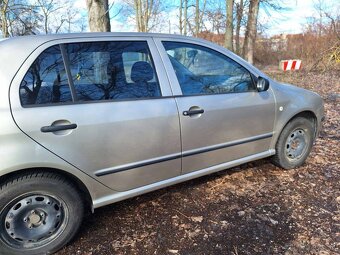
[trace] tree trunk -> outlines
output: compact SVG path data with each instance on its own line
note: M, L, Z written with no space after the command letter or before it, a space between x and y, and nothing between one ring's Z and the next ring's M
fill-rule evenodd
M182 18L183 14L183 0L180 0L179 15L179 27L180 33L182 36L183 32L183 16Z
M140 27L139 16L139 7L138 0L134 0L135 15L136 23L136 27L138 32L140 31Z
M188 4L188 0L184 0L184 25L183 23L184 29L184 35L187 35L187 14Z
M143 32L144 30L143 20L142 9L142 5L141 0L136 0L135 3L136 14L137 24L137 31L139 32Z
M236 25L236 39L235 37L236 45L236 54L240 55L240 33L241 23L243 15L243 11L244 5L243 0L240 0L236 7L236 20L237 18Z
M246 60L250 63L253 64L254 47L256 38L257 26L257 22L259 7L259 0L251 0L250 3L249 8L249 12L246 31L245 35L245 39L243 47L243 55Z
M108 0L86 0L87 4L88 14L88 19L91 33L92 32L111 32L110 21L108 6Z
M229 49L229 50L233 50L233 2L235 1L231 0L226 0L226 23L225 42L225 47Z
M48 34L48 17L49 15L48 14L44 12L44 28L45 34Z
M143 32L148 32L149 28L149 22L150 16L152 12L153 2L153 0L145 0L147 1L144 1L145 6L144 9L144 28ZM149 6L149 1L150 1L150 5Z
M9 2L9 0L3 0L5 1L0 1L1 7L1 17L0 15L1 22L1 26L2 36L5 38L10 37L8 27L9 27L7 18L7 14Z
M201 15L200 13L199 20L199 32L203 31L202 30L202 26L204 25L203 19L205 12L207 1L208 0L204 0L203 4L203 8L204 9L200 10Z
M197 37L200 30L200 23L199 8L199 0L196 0L195 13L195 36Z
M155 0L134 0L134 6L136 21L137 31L140 32L148 32L151 30L152 26L150 26L152 19L156 15L155 5L157 5L158 4L153 1Z
M141 0L137 0L138 3L137 10L139 22L139 25L138 32L145 32L145 29L143 17L143 6Z

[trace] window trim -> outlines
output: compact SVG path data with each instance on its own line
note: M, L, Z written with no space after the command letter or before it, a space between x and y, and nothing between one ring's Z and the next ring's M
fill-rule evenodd
M64 106L75 105L90 104L94 104L112 102L120 103L121 102L138 101L155 100L168 99L172 99L188 97L196 97L207 96L232 95L236 93L255 93L258 91L247 91L245 92L231 92L227 93L211 94L207 94L187 95L179 95L165 96L149 98L143 98L129 99L103 100L82 101L70 102L63 102L55 104L56 103L31 105L21 106L24 108L35 108L44 106L45 107Z
M21 106L24 108L28 108L47 107L62 106L77 105L88 104L107 103L115 103L133 101L141 101L152 100L167 99L176 97L174 96L162 96L160 97L145 98L125 99L119 99L111 100L113 99L101 100L92 100L86 101L66 102L57 103L41 104L37 104Z
M170 98L174 95L168 96L163 96L162 88L157 70L154 59L155 52L151 49L152 45L151 45L149 40L153 38L147 38L149 37L135 39L134 37L128 38L117 38L113 37L111 38L103 38L103 40L91 41L93 40L68 41L68 40L52 44L45 48L36 56L32 62L24 72L25 72L22 78L19 83L18 90L19 101L22 108L32 108L43 107L75 105L93 103L111 103L118 102L135 101L152 100L157 99ZM158 85L160 96L156 97L140 98L132 98L97 100L80 101L76 101L77 97L70 70L69 60L68 55L65 48L65 45L75 43L81 44L82 43L97 43L99 42L142 42L146 43L147 48L155 75L156 80ZM23 105L22 102L20 92L20 84L24 79L29 69L33 64L36 59L45 51L51 47L56 47L54 46L58 46L61 52L62 57L70 90L72 101L66 102L53 103L37 104L29 104ZM156 54L160 54L157 51ZM83 39L88 39L86 38L80 38ZM166 86L167 84L163 85Z
M171 70L175 75L179 88L181 91L183 97L200 96L218 95L229 94L248 93L257 92L255 78L256 78L254 74L247 68L243 65L232 58L228 56L224 53L210 47L200 44L193 42L184 41L176 40L167 40L161 39L160 42L164 50L164 53L167 58L168 59L170 64ZM248 72L251 78L251 84L252 90L247 91L235 92L214 93L206 93L198 94L184 95L183 92L181 85L177 77L176 73L172 64L169 58L166 48L165 49L164 43L176 43L196 46L198 48L204 48L223 56L231 61L231 62L235 63L240 66L247 72Z

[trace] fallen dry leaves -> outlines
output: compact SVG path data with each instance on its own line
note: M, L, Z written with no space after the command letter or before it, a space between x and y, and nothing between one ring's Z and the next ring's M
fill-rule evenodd
M142 255L157 254L281 254L289 255L312 254L328 255L340 253L340 177L340 150L339 146L340 136L340 73L307 73L301 72L285 73L277 72L272 74L276 79L310 89L320 94L325 102L326 120L322 131L305 165L297 169L285 171L274 166L267 159L254 162L128 200L96 210L95 214L87 217L76 239L68 246L59 252L58 255L75 254L87 255L136 254Z

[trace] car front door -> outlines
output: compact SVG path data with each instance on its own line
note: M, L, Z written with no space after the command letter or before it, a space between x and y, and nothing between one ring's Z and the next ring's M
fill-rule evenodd
M48 150L115 190L122 191L135 188L179 175L181 170L181 156L180 131L177 107L168 83L163 66L153 64L161 62L152 39L144 37L137 38L125 37L80 39L46 43L29 57L15 78L11 86L11 102L14 119L22 131ZM41 161L37 165L46 166ZM37 146L37 152L41 147Z
M218 51L189 41L181 42L174 40L165 40L159 39L156 44L162 53L162 58L168 70L169 80L171 80L180 116L182 149L182 174L218 165L269 151L272 136L275 113L275 103L272 91L257 92L253 79L257 79L247 69L232 59Z

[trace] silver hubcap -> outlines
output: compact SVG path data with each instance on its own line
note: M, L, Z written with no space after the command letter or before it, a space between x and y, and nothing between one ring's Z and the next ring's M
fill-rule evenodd
M68 217L68 211L64 204L56 198L48 195L29 195L7 205L4 211L5 215L3 219L5 230L1 237L3 239L10 245L17 248L35 248L46 244L55 239L65 228Z
M307 148L307 139L305 131L302 129L297 129L292 132L291 132L286 141L285 153L287 158L291 161L296 161L300 159L304 154Z

